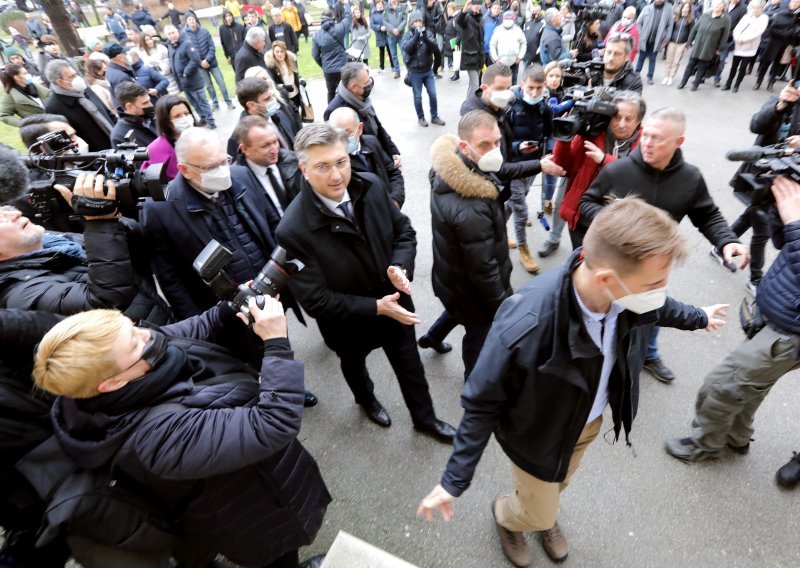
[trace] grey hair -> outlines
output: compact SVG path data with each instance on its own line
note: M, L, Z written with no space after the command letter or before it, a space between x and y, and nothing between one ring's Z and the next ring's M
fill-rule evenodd
M545 11L544 18L545 24L551 25L554 17L560 13L558 9L554 8L549 8Z
M622 37L612 34L606 42L606 46L611 43L620 43L624 44L625 48L625 52L626 56L630 55L633 47L633 38L625 39Z
M625 103L638 106L639 110L638 115L639 122L643 121L646 111L646 103L642 96L638 92L632 91L619 91L614 94L612 101L614 104Z
M656 120L669 122L677 126L682 135L685 131L686 121L686 115L679 109L672 107L663 107L656 110L650 115L648 120Z
M190 149L195 146L208 147L213 144L218 145L220 144L218 136L213 131L200 127L191 127L182 133L175 145L175 150L178 163L186 163Z
M264 29L259 26L252 26L247 32L245 38L245 42L252 47L253 47L255 43L261 40L266 41L266 33Z
M256 77L265 80L270 86L273 95L282 106L289 106L285 98L277 88L276 84L272 76L265 68L258 66L254 66L247 69L245 73L244 78Z
M763 7L765 3L764 0L751 0L749 4L748 5L748 12L752 12L754 8L758 6Z
M348 106L342 106L333 110L329 116L328 122L340 128L339 121L352 121L356 126L361 121L356 111L352 108Z
M170 25L166 25L163 29L165 35L166 34L173 30L179 31L177 27L171 24L168 24Z
M62 80L62 73L63 69L72 67L67 61L55 59L48 63L45 69L45 74L48 80L48 82L53 83L58 80Z
M329 123L320 123L310 123L300 130L296 136L294 143L294 151L299 162L307 165L308 155L308 150L315 146L327 146L340 143L346 147L348 137L345 131Z
M349 62L342 67L341 72L341 84L346 88L356 80L361 71L370 69L364 62Z

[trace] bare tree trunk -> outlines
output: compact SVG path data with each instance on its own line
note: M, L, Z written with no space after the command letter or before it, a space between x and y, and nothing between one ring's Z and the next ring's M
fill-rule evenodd
M83 42L74 28L65 6L61 0L40 0L45 12L49 18L54 29L55 34L59 40L64 53L69 56L76 56L80 55L79 48L84 46Z

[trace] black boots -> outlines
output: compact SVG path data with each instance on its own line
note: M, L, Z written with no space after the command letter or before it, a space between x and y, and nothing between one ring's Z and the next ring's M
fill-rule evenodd
M455 70L451 77L450 78L451 81L458 81L460 78L460 70Z
M780 468L776 474L776 480L779 485L785 488L792 488L800 482L800 454L794 453L793 458L786 464Z

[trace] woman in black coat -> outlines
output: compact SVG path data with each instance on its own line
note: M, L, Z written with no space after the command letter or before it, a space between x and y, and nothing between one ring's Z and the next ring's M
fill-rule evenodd
M460 39L462 49L460 69L467 71L469 79L467 93L468 97L477 90L480 82L480 76L484 63L484 38L480 3L476 4L468 2L464 5L464 9L454 17L456 30Z

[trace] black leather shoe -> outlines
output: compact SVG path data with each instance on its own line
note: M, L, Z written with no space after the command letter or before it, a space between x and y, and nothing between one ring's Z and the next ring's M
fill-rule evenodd
M444 354L450 352L452 349L452 345L446 342L436 342L432 341L428 335L423 335L418 342L419 347L424 348L430 348L434 349L437 353Z
M436 419L433 424L420 427L415 427L415 429L422 433L430 436L438 441L445 443L452 443L456 432L455 428L442 420Z
M658 380L662 382L669 383L673 382L675 379L674 373L665 365L660 357L650 359L645 361L644 368L648 371Z
M380 426L386 428L391 426L391 420L385 408L376 399L371 402L361 405L369 419Z
M785 488L792 488L800 482L800 454L795 452L792 459L786 464L780 468L776 474L776 480L778 484Z
M306 390L304 396L304 407L312 407L318 404L318 398L311 392Z
M298 568L320 568L322 565L326 555L317 555L307 560L299 565Z

